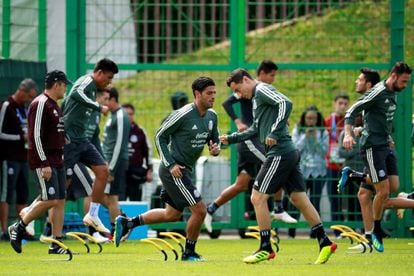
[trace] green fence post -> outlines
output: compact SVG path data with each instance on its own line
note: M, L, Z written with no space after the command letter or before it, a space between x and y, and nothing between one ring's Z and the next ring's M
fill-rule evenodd
M47 1L45 0L39 0L38 3L38 61L46 61L47 39Z
M11 11L10 0L3 0L2 23L2 55L5 59L10 57L10 19Z
M412 168L411 159L412 159L410 131L412 122L412 111L411 102L412 98L411 93L411 83L404 92L398 94L397 109L395 119L396 133L395 131L398 159L398 163L401 191L411 191L412 187ZM390 47L391 53L390 67L395 64L395 62L404 60L404 19L405 14L404 10L405 4L405 0L399 0L397 1L390 1L390 36L391 34ZM395 218L394 227L398 237L408 236L408 219L406 218L403 223L399 223Z

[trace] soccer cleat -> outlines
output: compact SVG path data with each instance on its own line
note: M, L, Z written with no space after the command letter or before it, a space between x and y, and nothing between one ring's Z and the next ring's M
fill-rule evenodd
M212 219L213 219L212 215L207 212L207 213L204 219L204 224L206 229L208 233L212 233L213 232L212 223Z
M69 254L68 250L63 248L58 245L53 243L53 244L50 245L48 252L48 254Z
M284 211L281 213L275 213L274 210L271 214L271 216L273 219L282 221L286 223L297 223L297 220L289 215L286 211Z
M327 262L332 254L334 253L337 248L337 244L335 243L330 244L332 245L325 246L321 248L318 258L315 262L315 264L323 264Z
M373 232L372 237L372 244L374 248L377 252L382 252L384 251L384 247L382 243L376 236Z
M21 253L22 251L22 240L23 232L19 231L18 221L16 223L8 227L8 231L10 239L10 243L12 247L17 253Z
M268 260L273 259L274 259L276 254L275 253L274 251L270 252L264 250L260 250L258 251L252 255L248 256L243 259L243 262L249 264L253 264Z
M88 212L84 217L83 219L83 223L86 225L93 227L96 231L108 234L110 234L110 232L102 223L99 217L95 216L97 217L91 216Z
M337 189L338 193L342 193L343 192L345 187L348 183L349 174L353 171L347 166L346 166L342 169L341 176L341 177L338 182Z
M94 232L92 235L93 238L99 243L105 243L110 242L112 241L108 238L103 236L98 232Z
M115 220L115 228L114 235L116 248L117 246L118 248L121 241L127 239L124 237L127 237L132 229L133 228L128 227L128 218L126 217L121 216L117 216Z
M181 260L184 261L201 261L201 262L205 261L205 259L197 253L196 252L192 252L188 253L184 252L182 255L182 256Z

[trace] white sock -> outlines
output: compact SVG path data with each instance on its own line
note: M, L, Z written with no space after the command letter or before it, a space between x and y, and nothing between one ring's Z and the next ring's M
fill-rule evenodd
M96 217L98 216L99 211L100 203L91 202L90 204L89 213L91 216Z

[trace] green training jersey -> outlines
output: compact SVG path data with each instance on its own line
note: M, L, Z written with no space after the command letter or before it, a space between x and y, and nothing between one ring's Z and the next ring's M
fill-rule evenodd
M76 81L71 90L64 100L63 108L65 131L66 135L69 140L74 142L87 141L88 139L88 134L87 130L90 122L90 118L94 111L101 112L101 106L96 101L95 95L97 90L97 88L91 75L86 75L81 77Z
M129 160L128 151L128 143L129 139L130 123L126 112L123 108L119 107L116 111L112 112L110 117L107 120L105 124L103 138L103 151L105 158L108 162L111 174L118 167L120 160Z
M292 109L292 102L284 95L271 85L260 82L254 87L253 108L253 124L246 130L242 132L237 132L228 136L229 143L237 143L249 139L258 133L260 140L263 144L267 137L275 139L278 143L270 148L266 146L266 157L280 155L293 151L295 147L289 134L288 124L288 119Z
M384 81L382 81L369 90L363 95L347 110L344 122L353 126L355 117L359 112L364 111L363 120L363 130L361 131L360 144L362 149L378 146L388 145L390 140L390 135L392 131L392 123L396 109L396 93L389 90L387 88Z
M158 152L165 167L170 168L176 164L180 164L192 171L193 166L203 151L204 145L209 143L209 141L219 144L219 132L217 126L217 113L212 109L208 109L204 116L200 116L199 112L194 103L190 103L170 114L161 125L156 134L155 140Z

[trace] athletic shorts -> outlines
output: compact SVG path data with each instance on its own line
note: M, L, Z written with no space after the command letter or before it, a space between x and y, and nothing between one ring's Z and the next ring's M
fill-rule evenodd
M120 195L121 191L121 189L125 189L126 175L126 171L128 168L128 160L119 160L119 164L118 165L114 170L113 174L114 180L111 182L106 184L105 190L105 194L114 195Z
M41 168L36 168L38 169L33 170L35 180L39 187L40 191L41 200L45 201L48 200L57 200L66 198L65 181L65 172L64 168L52 168L52 178L48 181L42 178L41 173Z
M93 181L89 172L87 168L84 164L80 163L76 163L74 167L74 175L73 175L71 183L67 190L67 200L75 201L76 200L80 198L84 198L90 196L92 193L92 187Z
M171 206L175 209L181 212L183 211L185 207L190 207L195 205L202 200L200 193L192 182L192 175L190 171L185 169L183 171L183 177L179 178L173 177L168 169L162 164L160 164L159 169L159 176L161 180L163 185L163 189L160 194L163 201Z
M299 151L295 150L282 155L273 156L266 158L257 176L253 186L254 189L262 193L269 194L273 194L283 187L289 196L292 192L305 192L305 186L304 179L299 167L300 156Z
M106 165L106 163L102 156L98 151L94 145L88 141L83 142L72 142L64 146L64 159L66 171L66 177L71 178L74 173L74 166L78 163L82 163L87 166Z
M382 147L380 148L367 148L361 152L361 156L369 173L371 179L374 184L382 181L388 178L389 175L398 175L397 164L397 159L393 150L388 147Z
M238 156L238 174L244 172L248 174L251 178L255 178L262 164L266 158L264 148L262 144L260 143L259 139L255 138L255 139L248 140L241 142L237 144Z
M15 202L20 205L24 205L28 203L28 196L29 192L28 183L28 175L29 169L27 161L8 161L4 160L1 165L2 167L1 171L0 194L0 202L6 202L12 205L14 196L16 196Z

